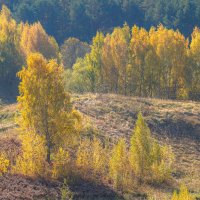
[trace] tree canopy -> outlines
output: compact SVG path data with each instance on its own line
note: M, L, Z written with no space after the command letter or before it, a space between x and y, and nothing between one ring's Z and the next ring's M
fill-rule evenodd
M17 21L23 20L22 21L31 23L40 21L47 33L55 37L58 42L61 43L68 37L75 37L85 41L90 41L92 37L98 30L106 32L110 31L114 26L121 26L125 21L131 26L134 24L148 28L159 25L161 23L168 28L178 29L187 36L190 34L195 26L200 26L200 2L197 0L170 0L166 1L160 0L110 0L106 1L102 0L38 0L31 1L27 0L17 0L13 1L7 0L0 0L1 5L5 4L11 9Z

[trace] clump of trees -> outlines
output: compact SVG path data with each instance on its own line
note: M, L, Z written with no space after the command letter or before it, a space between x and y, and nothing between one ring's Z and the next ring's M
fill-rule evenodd
M200 4L199 0L180 0L176 1L172 0L165 1L161 0L111 0L107 1L103 0L75 0L71 1L67 0L36 0L32 1L24 0L17 0L13 1L7 0L1 0L0 5L5 4L11 9L17 21L29 22L30 23L40 21L50 35L53 35L60 44L68 37L76 37L84 41L90 41L97 30L110 31L113 27L122 25L125 21L130 25L137 24L146 28L157 25L161 23L170 28L178 29L187 36L191 33L195 25L200 26L200 18L199 14Z
M0 85L6 86L7 85L11 85L16 83L16 74L19 70L23 62L22 61L22 57L20 53L20 44L19 35L20 35L16 21L12 18L11 14L7 7L3 6L1 11L0 14Z
M104 35L99 31L94 38L91 47L91 52L86 55L84 59L78 59L71 72L68 72L67 77L68 77L67 88L70 90L78 92L109 92L127 95L135 95L145 97L151 97L177 99L199 99L199 68L198 64L199 52L198 50L200 45L199 40L200 32L198 28L195 28L190 42L178 31L166 28L162 25L158 26L157 28L153 27L148 31L146 29L135 26L131 29L126 23L122 28L118 27L110 34Z
M109 92L127 95L134 95L144 97L166 98L173 99L186 99L199 100L200 89L199 76L200 78L199 62L200 30L196 27L191 36L191 42L187 39L177 30L168 29L161 25L156 28L152 26L148 32L146 29L135 26L131 28L126 24L122 27L115 28L112 33L105 35L101 32L97 32L96 36L93 39L91 46L74 38L67 39L60 49L55 39L47 34L39 22L33 24L23 23L17 24L7 7L3 6L0 16L0 30L1 34L0 39L0 84L8 87L11 85L17 85L16 74L26 62L26 60L30 53L40 52L46 59L57 59L59 64L63 64L67 68L65 77L67 81L66 88L71 91L80 92L100 92L104 93Z
M46 58L48 59L57 58L58 60L59 56L59 49L58 45L56 41L53 37L48 36L48 35L44 29L43 29L42 25L39 22L31 25L27 24L29 23L23 24L23 23L19 25L21 30L20 39L20 45L23 57L26 59L30 53L34 53L39 52Z

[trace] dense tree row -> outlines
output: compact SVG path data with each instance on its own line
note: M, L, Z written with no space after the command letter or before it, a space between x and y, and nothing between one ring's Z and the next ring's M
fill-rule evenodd
M126 21L131 26L134 24L148 28L153 25L156 26L161 23L170 28L178 29L184 34L189 35L195 26L200 26L200 2L197 0L170 0L166 1L160 0L107 0L109 1L101 0L36 0L32 1L26 0L16 0L12 1L8 0L1 0L0 4L6 4L12 11L17 21L21 21L32 23L39 21L41 22L47 32L55 37L58 42L61 43L68 37L75 37L88 42L96 32L97 30L106 31L110 31L113 27L120 26Z
M78 92L110 92L128 95L134 95L146 97L171 98L174 99L193 99L198 100L200 97L200 75L199 62L200 30L196 27L191 36L190 42L178 31L168 29L161 25L156 28L152 27L148 32L146 29L135 26L131 29L126 23L122 28L115 28L112 33L105 35L101 32L97 32L96 36L93 39L91 46L74 38L68 38L60 48L55 39L47 34L39 22L33 24L23 23L17 24L11 15L10 11L4 6L0 14L0 29L1 33L0 40L0 53L0 79L1 85L8 87L11 83L16 85L16 74L21 68L29 54L35 52L40 52L45 58L49 59L54 58L68 69L66 75L67 85L67 89Z
M94 37L90 53L86 55L84 59L78 59L72 70L67 72L67 88L79 92L91 91L94 92L110 92L128 95L135 95L145 97L171 98L174 99L199 99L200 89L200 70L199 63L200 51L200 30L196 27L191 36L191 43L178 31L168 29L161 25L156 28L152 27L148 32L146 29L135 26L130 30L129 26L125 24L122 28L118 27L110 34L104 35L100 32Z

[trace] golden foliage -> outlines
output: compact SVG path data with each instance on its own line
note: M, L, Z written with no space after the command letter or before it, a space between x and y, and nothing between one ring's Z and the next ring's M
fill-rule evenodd
M64 181L64 182L60 190L61 194L61 200L73 200L74 195L72 191L70 190L68 184L67 186L67 182L65 178Z
M57 152L53 155L53 160L52 158L53 164L52 173L52 177L56 179L59 178L66 177L68 175L70 167L70 158L69 153L61 148L59 148Z
M166 146L162 146L158 144L158 142L154 139L153 139L151 135L150 130L145 122L141 113L139 113L138 118L134 131L134 133L131 139L130 156L130 162L133 170L136 175L139 179L140 182L146 180L148 180L156 182L162 182L169 179L171 175L172 165L174 160L174 156L170 147Z
M118 143L113 147L112 153L109 164L109 171L110 177L113 182L114 187L119 190L123 190L128 189L129 186L130 188L130 180L134 177L131 177L131 170L129 166L128 153L125 141L124 139L120 139Z
M46 168L47 164L45 160L46 156L46 152L45 143L44 137L40 136L37 134L33 132L28 132L26 133L22 133L20 136L22 143L22 154L18 157L16 161L16 165L13 166L12 171L14 173L21 174L29 176L37 177L38 176L44 177L45 175Z
M90 178L93 176L94 179L99 176L98 175L104 176L106 172L107 159L106 154L106 150L103 146L103 145L99 140L95 138L94 140L86 139L85 139L82 141L81 142L78 149L76 157L76 164L82 175L86 178Z
M66 94L64 88L63 71L64 71L63 67L57 64L55 60L51 60L47 61L41 54L36 53L30 55L27 60L27 68L24 67L18 74L18 75L21 80L19 87L20 96L18 98L20 116L18 120L18 123L22 132L28 132L39 135L44 136L45 143L47 152L46 154L48 163L50 163L52 151L56 150L69 140L71 142L72 135L77 136L81 126L80 125L81 118L78 112L74 110L70 101L70 96Z
M175 191L173 195L171 200L195 200L195 199L189 192L186 186L184 185L182 185L180 189L179 193L178 193Z
M134 131L134 133L131 139L130 156L130 162L133 169L136 175L141 179L147 176L148 173L151 165L151 155L150 157L152 139L150 135L150 131L145 122L143 118L141 113L139 113L138 118Z
M21 24L22 29L21 33L20 46L25 59L32 53L41 53L45 58L50 59L54 58L58 58L58 53L59 49L58 45L53 37L48 36L47 34L40 23L39 22L32 25L26 24Z
M6 155L1 153L0 156L0 175L1 175L7 172L8 170L9 164L10 166L10 162L7 158Z

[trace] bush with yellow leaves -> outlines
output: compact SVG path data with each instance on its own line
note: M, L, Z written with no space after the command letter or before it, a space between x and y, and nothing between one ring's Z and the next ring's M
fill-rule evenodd
M52 161L53 161L52 176L52 177L56 179L59 178L66 177L68 175L70 168L70 157L68 152L61 148L59 148L57 152L54 155Z
M103 147L103 145L99 139L94 138L93 140L87 139L86 139L82 141L81 142L77 152L76 159L76 165L80 171L81 175L85 178L89 178L94 177L92 178L96 179L96 177L100 175L103 176L106 172L107 157L106 156L106 148Z
M130 154L130 161L132 169L137 177L139 182L140 183L144 181L151 181L159 183L169 179L171 174L173 161L174 161L174 156L170 147L166 146L161 146L152 136L150 130L145 121L142 115L142 113L139 113L138 117L132 138L131 137Z
M109 171L110 177L113 182L114 187L119 190L121 190L128 189L131 184L130 183L130 179L132 179L131 174L130 175L131 171L129 165L128 153L125 141L124 139L120 139L118 143L113 147L113 149L109 164Z
M189 192L186 186L184 185L182 185L178 194L176 190L173 195L171 200L195 200L195 196L194 198Z
M8 166L9 168L10 161L7 159L5 154L0 154L0 175L1 175L7 172L8 170Z
M27 132L27 133L20 136L22 143L22 154L17 158L16 163L17 164L12 167L12 171L13 173L22 174L28 176L45 176L47 163L46 162L45 157L46 159L46 154L45 141L43 137L33 133L29 132Z
M174 161L174 155L171 148L168 146L163 146L159 145L157 141L154 141L153 145L152 146L152 155L151 175L150 179L154 182L161 183L165 181L166 180L170 179L172 170L172 165Z

